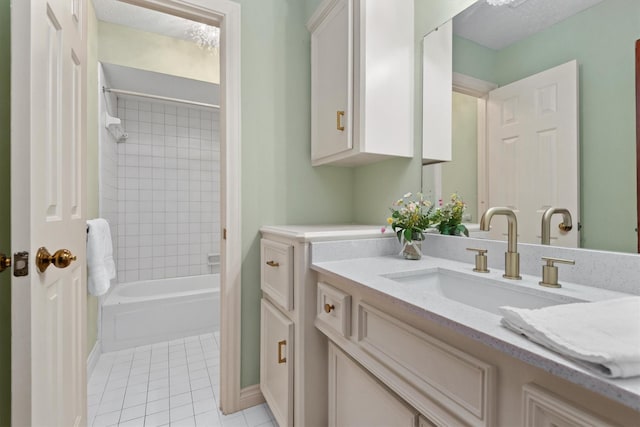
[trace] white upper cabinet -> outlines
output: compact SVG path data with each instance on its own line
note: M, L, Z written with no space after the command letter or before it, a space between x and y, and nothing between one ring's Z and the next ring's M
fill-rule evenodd
M414 22L413 0L324 0L306 25L311 33L312 102L311 107L311 156L313 165L331 164L351 166L369 163L392 157L412 157L414 142L413 131L414 109Z
M435 163L452 160L452 63L453 45L452 20L444 24L424 37L423 44L423 148L422 152L423 164Z

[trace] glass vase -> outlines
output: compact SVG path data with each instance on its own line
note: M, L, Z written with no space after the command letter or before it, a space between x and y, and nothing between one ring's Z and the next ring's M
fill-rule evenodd
M404 244L402 254L405 259L412 260L417 260L421 259L422 255L422 242L424 239L424 235L420 232L413 232L412 235L412 240L408 241L403 238Z

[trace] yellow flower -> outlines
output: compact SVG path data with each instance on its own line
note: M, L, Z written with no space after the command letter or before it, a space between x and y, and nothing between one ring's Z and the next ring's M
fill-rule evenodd
M387 223L390 224L394 223L393 222L393 218L389 217L387 219Z

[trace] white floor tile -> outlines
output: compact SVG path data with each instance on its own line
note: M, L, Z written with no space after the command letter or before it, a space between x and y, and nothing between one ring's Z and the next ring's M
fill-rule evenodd
M120 411L111 412L106 414L97 415L93 423L93 427L104 427L111 426L117 424L120 416Z
M159 400L148 402L146 406L146 415L150 415L152 414L169 410L169 398L165 398Z
M124 400L123 407L123 408L127 408L135 406L146 403L147 399L147 394L145 393L131 393L126 395Z
M228 415L220 415L221 425L224 427L248 427L245 419L242 413L240 412L234 414Z
M266 404L262 404L247 409L243 411L246 420L249 427L256 427L266 422L271 421L271 417L266 408Z
M181 420L185 418L194 416L193 410L193 406L190 402L189 404L182 406L170 409L170 420L172 423L175 421Z
M195 419L193 416L181 420L173 421L170 424L171 427L196 427L196 424Z
M170 399L170 408L174 408L182 406L187 404L191 404L192 402L192 397L190 391L185 393L171 396Z
M194 412L196 415L216 410L216 403L212 396L211 398L197 401L193 401Z
M277 427L268 408L263 405L227 416L220 414L217 403L219 394L219 334L206 334L137 348L102 354L88 382L88 426L111 426L144 427L163 426L186 427L196 426L219 427Z
M121 420L117 427L143 427L144 425L144 417L140 418L126 421L122 421Z
M212 388L204 388L198 390L192 391L192 397L194 402L202 400L209 399L213 400L214 396Z
M145 427L152 427L161 426L169 423L170 419L169 410L145 416Z
M142 404L128 408L122 410L120 418L120 422L127 421L134 419L140 418L145 416L146 404Z
M197 427L216 427L220 426L220 421L219 416L217 411L211 411L206 413L200 414L195 416L196 424Z

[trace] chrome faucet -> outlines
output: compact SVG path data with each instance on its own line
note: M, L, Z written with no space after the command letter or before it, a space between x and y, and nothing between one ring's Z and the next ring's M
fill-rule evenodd
M566 232L570 231L572 228L572 219L571 214L569 210L564 208L560 208L550 207L543 214L541 224L541 244L546 245L550 245L550 236L551 238L550 225L551 217L555 214L562 214L563 218L563 222L558 225L560 230Z
M507 252L505 252L505 273L503 277L516 280L521 279L519 272L519 254L517 251L517 219L515 213L511 209L504 207L492 207L486 210L480 219L480 229L484 231L489 231L491 219L495 215L504 215L507 217L508 227L508 245Z

